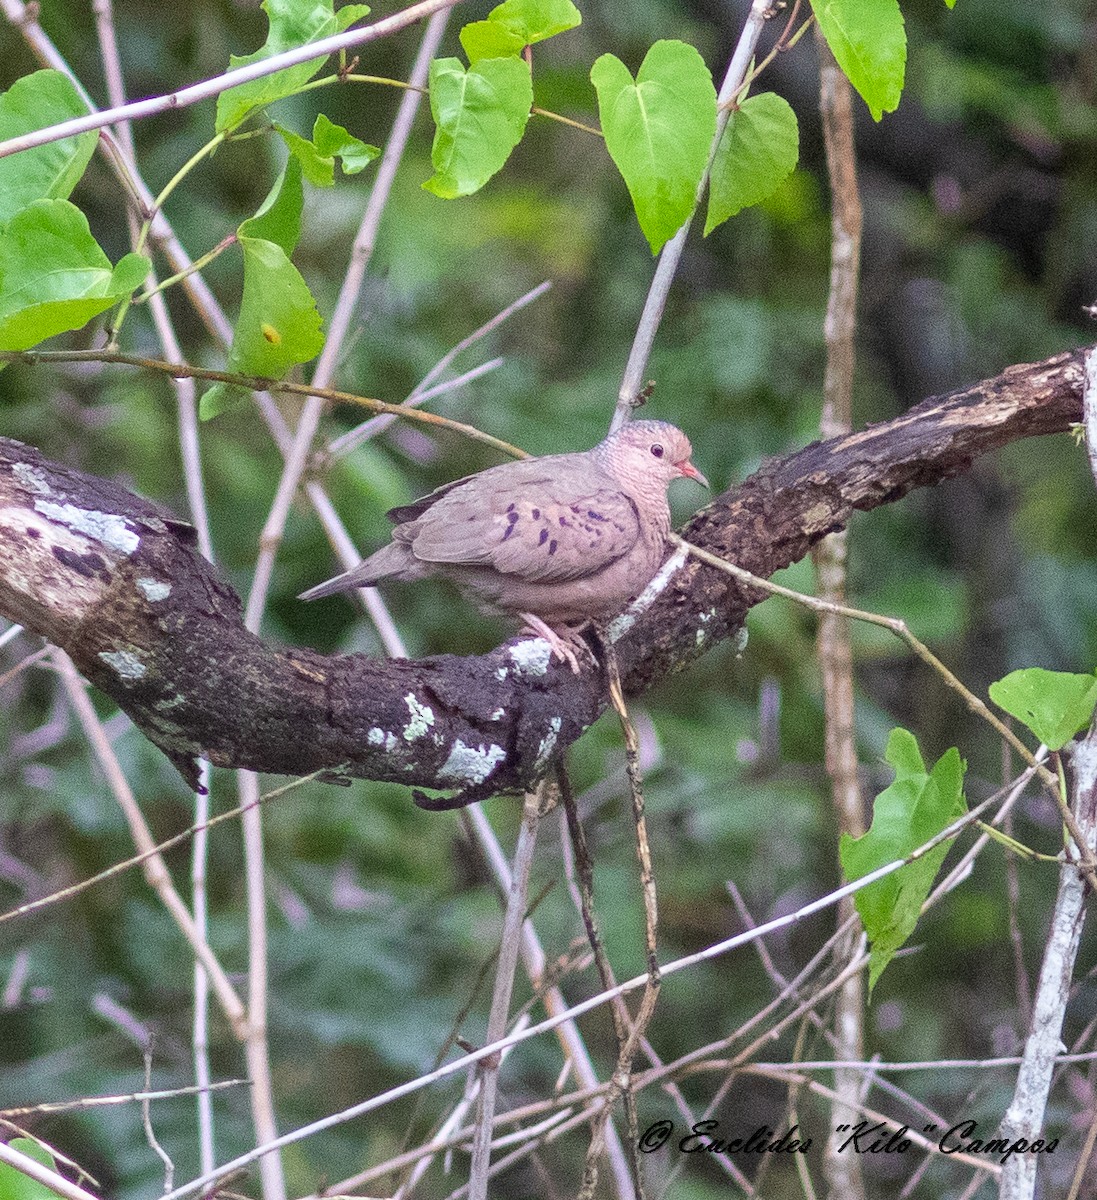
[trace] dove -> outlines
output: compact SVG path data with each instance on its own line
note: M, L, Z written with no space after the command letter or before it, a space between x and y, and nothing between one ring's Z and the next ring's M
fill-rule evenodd
M444 485L414 503L392 509L386 516L393 522L392 541L351 570L302 593L298 599L308 601L387 580L410 581L432 576L450 580L488 611L520 616L528 631L547 640L554 657L580 672L573 646L582 645L577 628L619 612L652 579L667 556L670 525L667 490L674 478L688 477L708 488L708 482L691 461L691 443L684 433L668 422L646 419L629 422L589 450L504 463Z

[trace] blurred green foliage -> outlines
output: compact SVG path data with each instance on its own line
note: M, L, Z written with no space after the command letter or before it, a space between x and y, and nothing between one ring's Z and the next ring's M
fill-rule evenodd
M907 90L899 110L876 127L859 104L858 138L866 213L856 420L887 420L918 400L1093 338L1081 308L1097 294L1097 48L1083 0L911 1ZM432 130L423 110L394 188L339 372L340 385L396 402L456 343L543 278L554 289L456 361L455 372L500 354L505 365L435 402L437 409L537 453L588 446L603 435L653 264L620 179L596 139L536 117L508 167L477 197L449 204L424 191ZM358 782L348 790L310 784L272 803L265 817L271 923L271 1039L281 1128L335 1111L429 1066L496 944L500 919L494 888L457 815L421 813L399 787ZM821 698L810 616L774 598L752 612L746 649L722 646L636 704L657 744L646 784L666 961L742 928L725 883L732 879L756 921L788 911L837 883L837 836L823 771ZM851 600L903 617L975 688L1024 665L1089 672L1097 661L1096 511L1085 457L1066 436L1018 445L953 482L853 520ZM801 119L801 166L770 200L689 245L648 372L657 385L649 411L688 430L700 465L719 489L815 436L829 261L829 216L810 36L767 73ZM25 964L27 979L0 1018L0 1106L137 1090L144 1080L140 1050L92 1007L106 993L154 1030L153 1086L191 1084L189 966L181 938L133 871L0 928L0 981ZM876 989L865 1051L890 1059L1013 1054L1025 1029L1014 978L1003 852L991 847L961 890L925 921ZM0 690L0 904L5 909L111 866L131 852L124 826L48 671L30 669ZM0 430L69 463L122 481L185 515L173 399L163 379L84 363L0 372ZM898 642L857 629L860 750L873 793L890 782L881 755L893 725L914 729L928 761L959 745L973 803L1000 784L1000 746ZM657 37L683 37L721 74L745 5L628 1L587 10L582 28L549 42L535 60L535 102L589 123L596 115L588 63L608 50L634 69ZM213 74L262 43L266 23L249 5L203 0L166 10L150 0L119 0L116 17L130 94L157 94ZM601 798L588 814L602 931L619 978L643 970L642 916L617 724L604 718L571 754L576 788ZM352 535L367 549L386 537L385 509L495 460L481 445L397 424L331 468L325 482ZM244 406L202 429L204 465L218 564L244 593L281 463L253 409ZM302 606L293 596L331 573L333 560L314 515L301 504L286 529L263 636L323 650L381 650L376 636L343 598ZM738 953L666 981L651 1038L664 1060L734 1029L770 999L774 988L753 952ZM285 148L274 135L224 147L168 200L167 216L195 258L253 214L280 170ZM118 1200L159 1191L160 1170L132 1105L35 1119L34 1131L86 1165ZM295 1193L350 1173L421 1134L457 1093L453 1083L293 1148L285 1159ZM327 191L310 190L296 264L330 314L375 166ZM387 594L412 653L475 653L495 644L506 630L427 583ZM165 760L102 703L117 751L157 837L189 825L191 799ZM383 146L397 99L394 89L345 85L283 101L275 118L304 135L321 109L357 137ZM210 839L211 939L232 973L247 969L239 837L230 823ZM134 132L146 179L161 187L214 128L207 103L139 123ZM1003 1073L905 1079L925 1104L994 1124L1007 1103ZM44 26L99 104L105 98L90 5L44 5ZM560 877L558 832L546 825L530 893L555 881L537 916L551 958L582 932ZM115 180L96 158L75 194L113 262L129 249ZM1040 961L1055 872L1022 864L1016 920L1029 976ZM741 1077L719 1115L728 1124L788 1125L783 1088ZM196 1169L192 1100L155 1104L153 1120L182 1177ZM509 1098L550 1092L559 1061L548 1041L514 1056L502 1083ZM792 977L831 930L827 914L768 941L777 968ZM218 1154L225 1159L252 1144L244 1087L218 1095ZM404 78L417 45L415 31L361 49L360 72ZM190 360L219 367L224 359L181 298L169 300ZM1023 801L1013 833L1054 854L1058 827L1043 801ZM694 1158L672 1188L692 1200L729 1194L725 1177ZM14 28L0 26L0 87L37 66ZM225 254L205 274L230 314L240 305L239 258ZM223 1021L213 1017L215 1076L239 1079L243 1061ZM608 1016L583 1025L604 1076L616 1057ZM1094 1014L1094 988L1084 983L1068 1014L1067 1044ZM935 1163L915 1195L950 1196L961 1174ZM799 1194L790 1163L769 1162L766 1196ZM579 1157L546 1155L563 1194L574 1185ZM700 1108L723 1081L701 1074L681 1086ZM797 1118L821 1139L828 1112L806 1097ZM501 1195L542 1194L534 1173L516 1170ZM157 345L140 307L127 334L143 352ZM513 800L488 805L506 840L518 819ZM237 803L232 777L215 774L214 810ZM481 1038L487 1002L482 989L461 1033ZM26 636L0 651L0 673L36 647ZM354 426L360 414L338 409L324 425L329 436ZM641 1097L641 1118L672 1115L663 1095ZM185 846L169 858L181 887L189 869ZM445 1195L453 1182L434 1172L422 1195ZM565 986L576 999L597 985L591 973ZM784 580L810 589L810 568L800 563ZM817 1033L805 1032L802 1053L824 1055ZM871 1166L881 1196L894 1163ZM697 501L684 487L675 502L682 518ZM795 1031L764 1056L789 1055ZM95 326L67 344L95 344Z

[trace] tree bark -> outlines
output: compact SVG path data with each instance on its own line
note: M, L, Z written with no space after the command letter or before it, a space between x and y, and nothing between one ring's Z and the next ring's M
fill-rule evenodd
M204 756L216 765L294 776L323 771L332 783L361 777L456 793L448 798L415 797L425 807L454 807L504 791L529 789L600 714L608 702L602 673L592 667L578 676L549 661L542 642L512 641L483 656L378 661L362 655L330 656L267 644L244 629L240 600L196 550L191 528L114 483L56 464L21 443L0 437L0 613L66 650L85 677L112 698L196 787L195 757ZM892 421L812 445L769 463L698 513L681 532L689 540L764 577L800 559L824 534L844 527L854 510L868 510L963 472L978 457L1021 438L1061 432L1081 419L1082 350L1015 367L967 389L928 399ZM691 559L649 586L645 608L616 623L616 652L627 691L638 694L739 630L749 608L764 596Z

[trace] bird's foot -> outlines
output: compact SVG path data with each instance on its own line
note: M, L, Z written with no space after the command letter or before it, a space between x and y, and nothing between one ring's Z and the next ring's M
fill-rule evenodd
M528 613L519 614L525 623L521 632L541 637L549 644L553 657L568 664L575 675L581 673L577 652L581 650L590 656L590 649L578 629L564 625L555 630L535 615Z

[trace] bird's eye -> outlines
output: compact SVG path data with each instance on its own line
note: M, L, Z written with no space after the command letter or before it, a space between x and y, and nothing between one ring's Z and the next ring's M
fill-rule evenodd
M664 454L664 447L660 444L657 443L650 446L650 451L653 456L657 458L662 458Z

